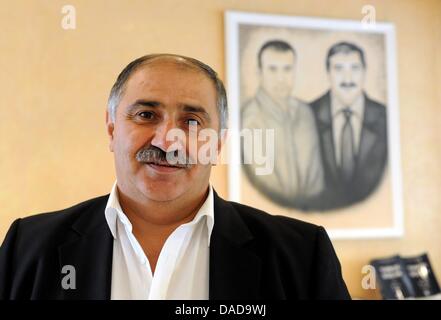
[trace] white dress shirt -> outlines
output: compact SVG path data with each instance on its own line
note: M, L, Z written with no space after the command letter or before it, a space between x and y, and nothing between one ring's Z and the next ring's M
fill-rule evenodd
M362 125L363 124L364 106L365 100L363 95L360 95L352 105L348 106L343 105L332 93L331 96L331 107L332 117L333 137L335 149L335 158L338 165L342 164L341 163L341 136L343 127L345 123L345 117L342 109L348 108L352 111L352 115L350 119L351 124L353 132L354 142L355 148L355 152L358 153L361 135Z
M132 232L132 224L122 210L119 202L116 181L109 196L105 212L105 216L111 232L114 238L113 253L111 296L112 300L130 299L141 300L186 299L209 299L209 252L210 238L214 223L214 203L212 186L209 187L209 193L205 201L192 221L184 224L175 229L167 239L160 253L153 276L148 259L139 243Z

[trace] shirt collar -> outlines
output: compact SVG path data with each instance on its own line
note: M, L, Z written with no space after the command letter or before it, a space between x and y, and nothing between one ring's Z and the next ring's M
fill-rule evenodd
M348 108L353 112L351 113L357 117L357 118L361 119L363 118L364 106L364 95L362 94L355 100L353 104L349 106L344 106L346 105L342 104L340 100L336 98L334 94L331 91L331 109L333 117L333 118L337 116L342 113L343 109Z
M119 202L117 186L117 182L115 182L110 193L105 210L105 217L110 230L114 238L117 239L117 234L116 230L117 218L128 230L128 231L132 232L132 225L130 221L125 214L124 214ZM190 226L199 223L204 216L206 217L206 222L208 233L208 242L209 246L212 232L214 225L214 200L213 189L211 185L209 185L209 192L207 197L205 201L200 208L193 220L184 225Z

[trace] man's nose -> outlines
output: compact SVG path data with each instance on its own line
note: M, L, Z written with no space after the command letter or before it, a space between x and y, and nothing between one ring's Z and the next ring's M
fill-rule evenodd
M343 80L345 83L349 83L352 82L352 74L351 70L347 69L345 71L344 69L343 76Z
M279 83L283 83L286 82L286 77L284 73L280 71L278 72L277 72L275 76L275 80Z
M180 131L176 124L174 120L168 120L162 122L156 127L153 138L151 142L152 145L157 147L161 149L166 152L170 152L175 151L181 149L181 141L179 141L183 139L176 138L176 131Z

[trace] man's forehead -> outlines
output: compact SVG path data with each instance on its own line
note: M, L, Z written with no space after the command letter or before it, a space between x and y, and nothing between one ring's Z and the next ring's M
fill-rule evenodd
M145 72L151 70L160 70L164 69L171 70L177 73L186 72L192 72L199 73L204 76L204 72L197 66L180 57L176 57L172 56L170 57L166 56L164 57L160 57L154 58L143 63L139 66L135 73L140 72Z
M211 110L211 105L215 106L217 94L216 89L211 79L201 71L192 66L180 63L178 60L162 59L140 66L133 73L128 80L125 86L123 97L124 102L132 104L137 100L154 99L156 103L162 104L171 99L179 99L181 103L188 103L197 105L201 105ZM193 78L180 78L184 73L187 77L189 73Z
M360 52L353 51L349 51L351 52L341 52L334 54L336 55L331 56L330 61L336 63L347 62L352 63L356 62L361 63L361 57L359 53Z
M127 82L126 87L134 85L144 85L148 83L153 84L157 81L159 77L167 79L164 75L165 73L170 79L175 76L179 77L180 75L187 74L191 74L198 77L207 79L207 81L211 81L207 75L197 67L183 61L177 59L179 58L166 58L162 57L160 58L155 58L154 60L144 63L137 68L130 77Z
M295 57L292 51L289 50L283 51L278 50L270 48L266 50L265 50L262 55L262 62L268 64L276 63L280 62L289 63L294 63L295 59Z

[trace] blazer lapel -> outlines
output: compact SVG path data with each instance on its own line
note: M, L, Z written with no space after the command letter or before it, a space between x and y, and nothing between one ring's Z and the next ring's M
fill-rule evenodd
M238 213L230 203L222 199L214 191L214 209L215 221L210 242L210 264L209 287L209 299L249 299L258 298L260 282L261 260L252 250L253 246L253 237L249 230Z
M103 197L101 201L87 212L84 212L72 226L70 240L58 247L59 251L60 271L64 266L69 265L75 267L75 289L63 289L63 299L90 299L95 300L110 299L112 262L113 256L113 238L106 222L104 212L107 201L107 197Z
M324 164L327 168L327 172L335 181L339 180L339 174L336 162L335 155L335 149L333 136L332 121L330 98L330 93L329 92L322 98L318 108L317 114L318 124L318 130L320 134L322 143L322 148Z
M365 95L365 106L364 110L363 123L361 132L357 164L359 168L363 168L366 164L366 161L371 150L376 143L378 136L376 129L377 121L377 116L372 110L369 105L369 100Z
M253 236L237 212L231 204L220 198L214 191L214 208L215 222L210 242L209 299L231 299L258 298L260 282L261 260L253 251ZM111 280L113 253L113 238L105 220L104 212L107 197L96 206L88 212L84 212L81 216L73 225L68 241L59 246L59 254L60 270L67 265L74 266L76 279L75 289L63 290L63 299L91 299L95 300L110 299L111 291Z

